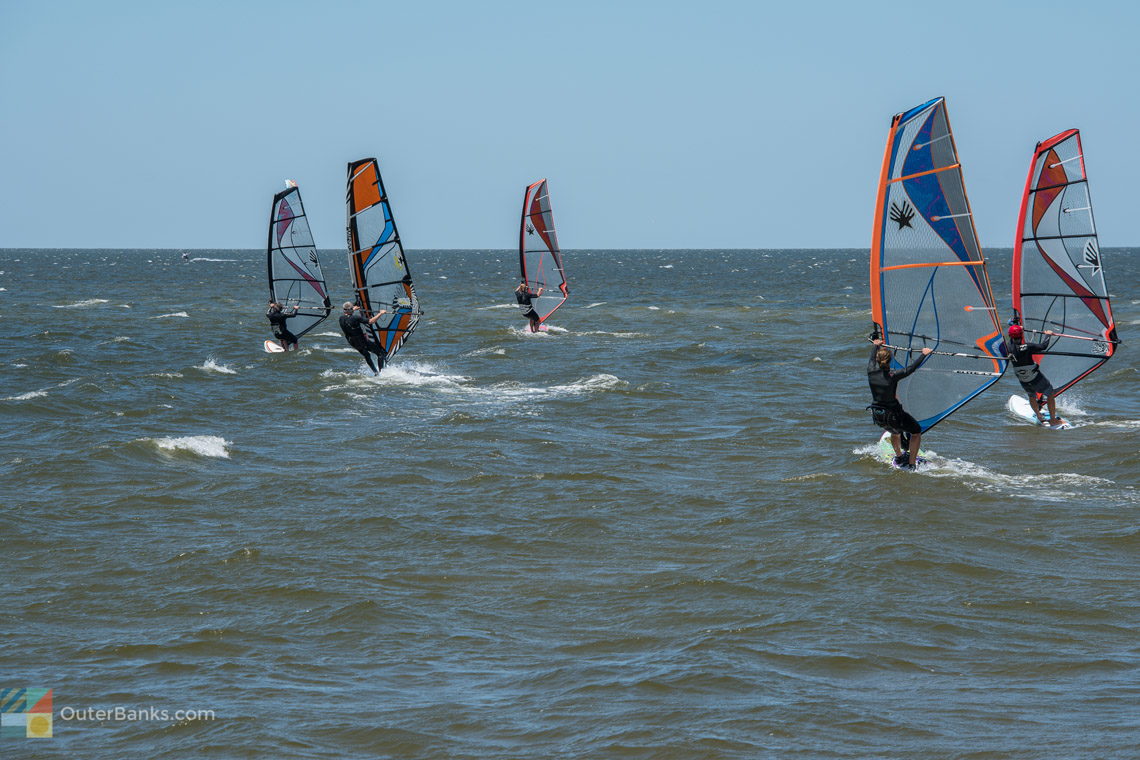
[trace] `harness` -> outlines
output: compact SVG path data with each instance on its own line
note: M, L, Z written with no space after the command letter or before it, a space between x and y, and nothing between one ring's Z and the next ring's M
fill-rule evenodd
M887 406L873 403L865 408L871 411L874 424L884 429L893 434L901 434L904 432L901 428L902 421L900 415L901 407L893 406Z

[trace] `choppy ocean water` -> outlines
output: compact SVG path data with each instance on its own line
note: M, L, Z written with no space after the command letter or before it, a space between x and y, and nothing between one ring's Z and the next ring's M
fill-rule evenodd
M1018 387L1011 375L929 433L934 467L911 475L875 462L865 374L869 320L866 251L568 251L572 296L547 334L529 335L511 300L517 259L511 251L408 251L426 317L395 362L374 380L330 320L304 339L299 354L266 355L264 255L256 251L142 251L0 250L0 411L0 537L5 555L1 687L53 688L53 739L0 739L5 756L81 757L784 758L1134 758L1140 739L1140 518L1139 280L1135 251L1106 250L1122 351L1059 404L1076 428L1056 433L1019 424L1003 407ZM214 720L65 719L62 709L213 710ZM1009 251L991 251L990 271L1003 313L1008 312ZM322 253L335 302L349 294L343 252Z

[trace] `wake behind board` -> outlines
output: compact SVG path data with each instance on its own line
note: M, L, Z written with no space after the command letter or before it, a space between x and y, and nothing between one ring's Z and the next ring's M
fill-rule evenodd
M268 353L275 353L284 352L285 350L278 342L268 339L264 341L264 350Z
M895 454L891 441L891 434L888 432L884 432L878 442L878 447L877 458L884 463L888 464L897 469L902 469L894 463ZM916 459L916 465L923 465L927 463L927 459L928 453L920 448L919 455Z
M1032 424L1052 430L1061 430L1068 429L1072 426L1066 421L1062 421L1061 425L1053 426L1049 424L1050 415L1047 409L1042 409L1041 412L1045 420L1044 424L1040 422L1034 413L1028 399L1024 396L1020 395L1012 395L1007 402L1007 406L1008 410L1021 419Z

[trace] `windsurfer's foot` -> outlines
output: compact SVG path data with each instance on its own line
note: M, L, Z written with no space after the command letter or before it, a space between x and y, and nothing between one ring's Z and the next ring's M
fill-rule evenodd
M1055 419L1050 421L1050 426L1057 427L1061 426L1061 425L1065 424L1064 420L1060 418Z
M908 455L905 453L895 455L894 460L894 464L900 466L908 461Z

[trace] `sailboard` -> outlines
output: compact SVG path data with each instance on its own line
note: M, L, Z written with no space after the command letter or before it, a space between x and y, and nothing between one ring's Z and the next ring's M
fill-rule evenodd
M365 316L371 318L383 308L388 313L370 327L371 337L383 350L389 360L400 349L417 325L422 314L376 158L368 158L349 163L347 167L347 191L346 202L349 267L357 300Z
M552 213L547 180L542 179L526 187L521 219L519 251L521 278L532 292L543 290L541 295L532 299L532 305L542 323L568 299L568 287Z
M1012 300L1015 313L1019 315L1028 340L1039 343L1048 340L1048 353L1034 357L1059 395L1105 363L1114 353L1118 342L1094 221L1079 130L1071 129L1037 144L1021 202L1013 259ZM1056 336L1045 336L1046 330L1054 332Z
M299 189L296 184L289 181L285 190L274 195L270 218L267 248L267 258L270 299L281 303L284 308L297 307L297 314L287 322L290 332L299 337L310 331L330 314L331 304Z
M939 97L893 117L880 176L870 257L870 291L875 328L894 352L893 367L907 366L925 346L935 350L918 369L898 384L898 399L925 432L998 381L1007 366L1000 349L1002 335L983 253L980 248L943 97Z

